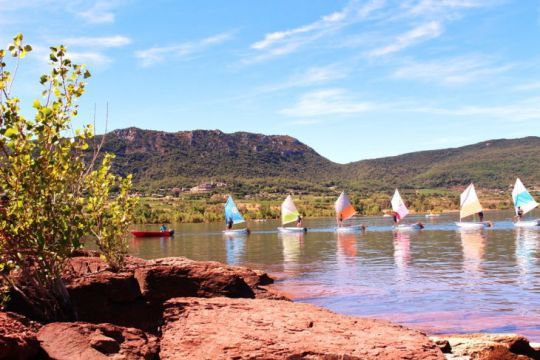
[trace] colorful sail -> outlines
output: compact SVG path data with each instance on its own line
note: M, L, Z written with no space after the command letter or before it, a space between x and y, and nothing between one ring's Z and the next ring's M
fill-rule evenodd
M225 221L227 224L230 218L234 222L232 223L237 224L245 222L244 218L243 217L240 213L238 209L231 196L229 196L225 205Z
M342 192L339 197L335 203L336 216L339 218L341 216L342 220L344 220L348 219L353 216L356 212L348 197L345 193L346 192Z
M297 220L298 216L300 215L292 199L291 195L289 195L284 201L281 206L281 212L282 224L286 224Z
M409 212L398 191L398 189L396 189L392 199L391 201L392 209L396 214L398 222L399 221L403 219L403 218L407 216Z
M519 178L517 178L514 188L512 192L512 196L515 208L516 215L518 211L518 207L520 207L524 214L534 209L539 205L530 194L525 187Z
M475 188L473 183L471 183L460 196L460 204L461 208L460 213L460 219L484 211L480 203L476 193Z

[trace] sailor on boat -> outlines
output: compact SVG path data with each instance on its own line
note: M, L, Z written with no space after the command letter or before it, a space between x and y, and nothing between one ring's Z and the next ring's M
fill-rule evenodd
M296 227L298 227L302 228L303 226L303 219L301 215L299 214L296 221Z
M338 220L337 218L337 223L338 227L342 227L343 225L343 217L342 213L339 213Z
M234 223L232 217L229 217L227 220L226 226L227 230L231 230L233 226Z
M160 227L160 232L164 232L167 231L167 226L166 228L165 224L162 224Z
M516 210L516 215L515 217L517 221L521 221L522 219L522 217L524 213L521 207L519 205Z

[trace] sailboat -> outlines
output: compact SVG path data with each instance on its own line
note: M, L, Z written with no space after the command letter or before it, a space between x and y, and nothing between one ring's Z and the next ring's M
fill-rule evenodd
M408 210L399 193L398 189L396 189L391 201L392 209L398 223L409 214L409 210ZM397 230L407 231L410 230L417 230L425 228L422 223L419 222L414 224L401 224L394 227Z
M226 202L224 207L225 219L226 224L232 220L233 225L243 223L245 222L245 220L239 211L234 201L230 195ZM249 230L246 226L245 228L232 229L232 228L224 230L223 233L225 235L249 234Z
M300 215L292 199L291 195L288 195L284 201L281 206L281 215L282 225L290 223L297 220ZM287 233L298 232L306 232L308 228L300 227L289 227L281 226L283 227L278 227L278 231Z
M461 221L463 218L482 212L483 210L476 193L475 188L473 183L471 183L460 196L460 221L455 223L459 227L465 229L480 229L491 226L491 222L465 222Z
M519 178L517 178L512 193L512 197L516 213L517 216L518 212L518 208L520 208L523 215L529 212L534 209L539 205L530 194L525 187ZM513 224L517 227L531 227L540 226L540 218L535 220L526 221L518 220Z
M344 221L350 218L356 214L356 210L354 208L345 192L342 192L335 203L336 217L341 219L341 225L342 225ZM339 233L344 233L359 232L365 230L365 225L359 225L340 226L339 221L336 230Z

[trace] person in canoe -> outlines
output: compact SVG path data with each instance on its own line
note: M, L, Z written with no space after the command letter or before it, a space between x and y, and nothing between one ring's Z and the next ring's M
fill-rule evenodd
M296 226L299 227L303 227L303 219L301 215L299 214L296 221Z
M164 232L168 231L167 226L166 228L165 224L162 224L160 227L160 232Z
M226 226L227 230L231 230L232 228L234 223L232 217L230 217L227 219Z

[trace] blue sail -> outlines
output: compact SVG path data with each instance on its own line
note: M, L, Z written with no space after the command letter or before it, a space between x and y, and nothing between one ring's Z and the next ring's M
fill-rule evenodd
M232 219L234 224L237 224L245 222L244 218L243 218L238 209L231 196L229 196L225 205L225 220L226 224L230 219Z
M512 196L514 204L516 211L516 215L518 212L518 208L520 208L523 214L527 213L535 208L539 205L527 190L519 178L516 181L514 188L512 192Z

